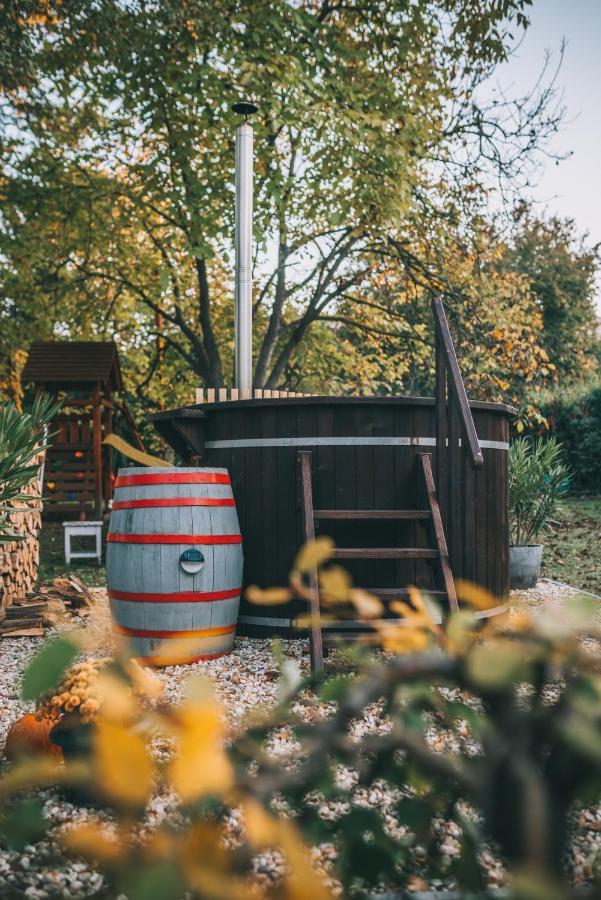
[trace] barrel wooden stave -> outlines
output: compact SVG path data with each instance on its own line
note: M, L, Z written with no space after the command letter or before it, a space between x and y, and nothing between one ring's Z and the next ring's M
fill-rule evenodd
M233 645L239 603L243 561L241 543L216 544L183 540L177 543L161 543L159 538L167 536L240 536L235 505L187 505L207 500L234 503L230 484L175 483L131 484L120 486L118 480L111 519L107 558L107 573L111 610L116 631L129 639L134 654L153 664L170 664L169 660L160 660L161 647L166 640L182 638L185 649L180 657L171 649L170 662L183 663L216 656L230 651ZM180 554L192 547L200 548L205 558L204 568L197 574L184 573L180 565ZM132 481L138 473L145 478L166 472L172 476L174 469L135 468L120 471L118 479ZM181 468L174 471L180 477L208 472L225 479L228 470L216 469ZM139 536L157 535L158 541L149 543L118 542L119 535L132 536L132 542ZM179 501L178 505L149 505L156 501L167 503L171 500ZM181 600L190 594L198 596ZM217 592L218 600L210 597ZM128 508L130 503L141 505Z
M167 647L164 639L129 637L128 642L132 654L142 662L155 666L180 665L188 665L197 661L206 660L219 657L231 652L233 646L234 634L218 636L199 639L198 646L198 655L189 645L188 641L185 641L185 647L181 655L171 644Z
M111 580L111 586L123 591L134 592L140 591L161 593L190 591L205 592L230 589L240 587L242 574L242 554L240 549L234 557L233 548L237 545L198 545L205 558L205 564L201 572L193 575L182 572L179 562L181 554L193 545L187 543L163 545L110 544L111 571L116 575Z
M213 602L150 602L125 601L112 598L110 601L111 611L115 621L123 627L153 630L181 630L181 623L186 622L186 629L197 630L230 625L236 619L240 596L239 592L235 597Z

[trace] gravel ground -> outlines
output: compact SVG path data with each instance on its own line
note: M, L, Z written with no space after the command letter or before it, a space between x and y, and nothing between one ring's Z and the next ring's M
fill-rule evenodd
M95 896L103 887L103 877L85 863L65 860L53 836L62 826L77 819L86 820L91 812L60 799L54 790L41 792L46 815L53 826L45 839L21 852L0 849L0 897L66 898ZM275 703L277 687L277 672L269 640L238 638L232 655L186 667L176 666L161 670L159 676L164 683L168 700L175 702L180 698L183 683L193 672L203 672L212 679L232 725L252 708ZM32 707L19 699L19 676L41 643L37 638L0 638L0 747L4 746L7 731L14 720ZM590 879L597 854L601 860L601 805L575 813L575 833L569 865L576 883ZM112 644L105 590L98 589L96 607L86 622L86 631L90 636L90 655L110 654ZM380 808L387 830L401 836L406 829L392 815L394 796L388 787L375 785L369 789L361 788L354 791L354 803ZM534 608L551 603L558 605L558 610L580 591L543 579L533 591L514 592L514 600ZM281 872L282 862L278 855L264 853L257 858L256 869L258 883L272 881ZM458 856L460 833L455 823L439 822L441 851L450 857ZM501 886L505 880L505 870L490 848L482 848L482 858L490 886ZM148 823L151 827L176 810L174 797L158 796L152 802L148 810ZM356 734L387 731L388 724L373 706L355 726ZM295 659L306 672L309 662L307 641L282 641L285 657ZM287 731L283 729L273 737L271 751L283 758L294 755L294 746ZM335 847L326 844L314 849L315 862L327 873L335 858ZM346 787L354 787L354 773L341 769L338 777ZM416 876L410 887L416 891L445 885L428 885ZM230 823L233 841L241 829L240 821L234 814ZM324 816L335 816L339 811L331 804L324 804L321 811ZM446 740L433 730L430 739L435 747ZM315 714L314 706L297 710L308 717Z

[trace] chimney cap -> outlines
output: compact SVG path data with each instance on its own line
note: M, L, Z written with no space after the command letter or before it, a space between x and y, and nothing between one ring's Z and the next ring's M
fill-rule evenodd
M257 112L259 107L253 103L249 101L240 101L232 104L231 108L233 112L247 117Z

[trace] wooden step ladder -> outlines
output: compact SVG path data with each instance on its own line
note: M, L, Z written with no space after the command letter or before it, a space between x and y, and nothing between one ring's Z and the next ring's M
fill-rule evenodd
M432 547L343 547L334 549L333 558L341 560L371 559L420 560L435 560L439 571L440 590L427 592L446 599L452 611L458 609L457 597L449 559L449 554L433 477L431 453L419 454L419 464L423 476L428 509L388 509L384 510L364 509L314 509L311 469L311 451L302 450L297 454L301 489L301 506L305 541L315 540L315 521L327 520L346 521L419 521L431 523ZM324 668L324 643L322 631L318 576L316 568L309 575L310 616L311 620L310 635L311 668L313 673L320 675ZM407 597L407 585L397 588L365 588L368 592L382 599ZM335 634L338 625L338 635L344 634L348 638L348 623L327 623L329 634Z

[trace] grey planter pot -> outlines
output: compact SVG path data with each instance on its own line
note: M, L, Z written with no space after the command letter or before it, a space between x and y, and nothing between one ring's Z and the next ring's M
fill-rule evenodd
M538 545L516 546L510 546L510 587L513 589L529 589L535 587L540 573L542 559L543 545Z

